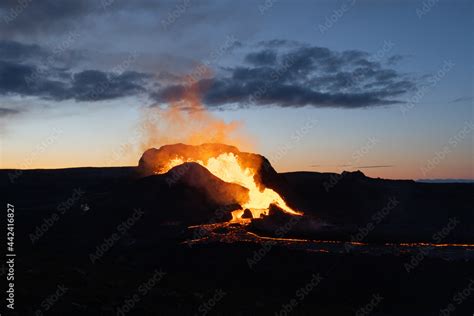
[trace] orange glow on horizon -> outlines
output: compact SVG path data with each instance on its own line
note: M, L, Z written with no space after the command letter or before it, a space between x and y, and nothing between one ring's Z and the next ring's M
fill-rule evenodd
M0 169L55 169L89 167L110 167L137 166L138 161L142 153L139 149L121 159L111 161L110 154L114 147L109 150L98 151L86 154L54 147L45 152L41 153L36 153L33 151L27 151L16 153L6 152L2 152L0 158ZM412 165L408 164L400 167L360 169L366 176L374 178L393 179L474 179L474 169L470 164L440 166L424 177L420 170L419 166L415 164ZM356 168L326 167L325 166L311 167L311 161L293 161L284 159L276 161L269 160L272 165L279 173L303 171L323 173L327 172L340 174L344 171L354 171L359 170ZM330 165L331 161L326 164Z

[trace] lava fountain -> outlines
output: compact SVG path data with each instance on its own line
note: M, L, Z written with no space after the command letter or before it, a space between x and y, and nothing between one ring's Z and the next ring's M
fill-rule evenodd
M205 168L213 175L225 182L236 184L248 190L248 198L246 202L240 202L242 209L232 212L233 221L240 220L246 209L251 211L253 218L258 218L263 214L268 215L270 204L275 204L285 212L294 215L303 215L292 209L278 193L266 185L268 178L277 178L277 173L263 156L239 151L236 147L224 144L237 144L241 147L249 147L247 138L239 132L241 126L239 122L232 122L228 123L212 115L201 102L202 89L207 88L200 85L191 83L190 85L180 85L178 89L173 89L168 96L168 107L163 109L159 106L153 107L146 112L144 118L151 116L155 111L160 123L144 121L145 138L141 148L149 148L154 145L173 142L177 144L162 146L158 149L152 148L145 151L140 161L139 165L145 174L165 174L174 167L187 163L194 162Z
M166 173L174 167L190 162L197 163L205 168L215 176L226 182L240 185L248 190L248 197L247 201L241 204L242 209L232 212L232 221L240 221L245 209L249 209L252 214L253 218L258 218L262 215L268 215L270 204L275 204L285 212L292 215L302 215L302 213L295 210L288 206L284 199L274 190L265 186L263 182L264 173L270 169L275 175L276 173L263 156L249 153L240 152L236 147L220 144L204 144L195 146L179 144L163 146L159 149L150 149L146 151L140 161L140 165L151 171L151 173L160 174Z

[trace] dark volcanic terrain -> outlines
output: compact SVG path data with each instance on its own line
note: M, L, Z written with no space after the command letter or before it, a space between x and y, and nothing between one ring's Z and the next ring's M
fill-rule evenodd
M228 223L230 212L240 207L232 199L212 200L206 191L186 181L167 182L168 174L144 176L139 169L132 167L116 168L84 168L22 171L0 170L0 186L3 202L15 205L16 237L16 315L285 315L439 315L452 304L450 315L473 315L474 290L459 303L455 295L469 287L474 275L474 191L474 184L423 183L368 178L360 172L337 174L298 172L273 175L270 186L282 195L290 206L305 213L296 220L273 206L270 217L239 223ZM199 177L206 177L225 194L226 186L200 170ZM59 287L67 289L51 303Z

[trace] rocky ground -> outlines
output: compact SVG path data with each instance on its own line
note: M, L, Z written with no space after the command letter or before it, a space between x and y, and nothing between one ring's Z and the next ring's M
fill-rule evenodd
M473 311L474 275L472 224L472 185L436 184L420 184L410 181L391 181L367 178L360 174L345 174L328 191L324 188L331 174L301 173L280 175L288 202L306 214L296 222L275 210L269 218L241 223L224 223L235 206L225 207L207 199L206 194L183 183L169 186L161 175L142 178L134 168L83 168L76 169L25 171L20 173L9 170L0 171L2 197L15 206L17 264L16 269L16 315L291 315L471 315Z

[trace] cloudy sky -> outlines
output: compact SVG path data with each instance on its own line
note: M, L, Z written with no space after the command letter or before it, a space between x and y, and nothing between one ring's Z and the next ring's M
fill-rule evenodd
M242 148L266 155L279 171L309 170L338 172L359 169L370 176L392 178L474 178L473 52L474 6L473 1L368 1L356 0L334 1L285 1L281 0L243 1L136 1L112 0L90 1L29 1L7 0L0 2L0 106L1 168L52 168L86 166L135 165L140 156L139 126L150 109L164 109L188 99L190 91L198 91L201 102L211 115L228 123L238 121L240 132L250 141L240 144Z

